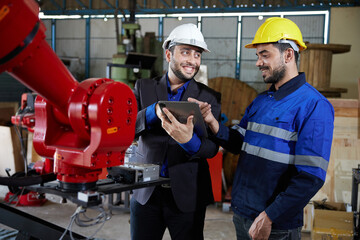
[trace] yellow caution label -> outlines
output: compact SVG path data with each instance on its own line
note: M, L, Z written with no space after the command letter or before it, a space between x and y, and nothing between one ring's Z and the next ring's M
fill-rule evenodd
M116 127L111 127L113 128L108 128L107 130L107 134L112 134L117 132L118 130L118 128Z
M4 5L0 10L0 22L10 11L9 7L6 5Z
M62 155L58 153L56 153L56 159L61 160L62 159Z

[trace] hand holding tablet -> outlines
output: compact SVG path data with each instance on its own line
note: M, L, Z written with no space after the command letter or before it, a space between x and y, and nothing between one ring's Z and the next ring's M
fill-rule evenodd
M199 137L203 136L207 137L207 131L198 104L194 103L195 102L177 101L159 101L158 103L161 110L164 106L165 107L169 110L180 123L186 124L187 120L187 118L191 115L195 116L194 117L194 130L198 135Z

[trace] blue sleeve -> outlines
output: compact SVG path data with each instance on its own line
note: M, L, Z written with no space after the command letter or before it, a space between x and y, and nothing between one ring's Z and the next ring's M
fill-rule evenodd
M241 152L242 146L244 139L245 136L248 119L248 113L250 108L252 104L246 109L246 110L245 114L240 122L240 124L235 125L231 128L227 127L221 123L219 121L219 130L215 136L214 137L214 141L228 151L234 154L238 154Z
M188 154L193 155L199 151L201 145L201 141L199 137L198 137L196 133L194 133L192 138L188 142L183 144L179 144Z
M291 179L290 184L285 191L281 193L276 197L275 201L266 208L265 211L269 218L273 221L280 222L282 216L294 216L300 212L307 205L310 200L318 191L322 187L324 183L321 179L317 177L306 172L302 171L298 175Z
M146 108L146 124L147 128L151 128L151 126L159 121L159 119L156 114L155 109L156 103L155 103L151 105Z
M298 133L298 137L295 150L295 165L299 171L305 171L325 181L326 173L330 157L333 133L334 125L334 111L332 105L326 100L320 100L313 104L310 115L306 116L305 121L301 124L301 128Z
M219 129L218 133L211 138L212 140L224 148L228 151L234 154L239 154L241 151L242 146L244 138L242 134L243 128L239 127L239 125L235 125L234 127L230 128L224 125L219 122Z

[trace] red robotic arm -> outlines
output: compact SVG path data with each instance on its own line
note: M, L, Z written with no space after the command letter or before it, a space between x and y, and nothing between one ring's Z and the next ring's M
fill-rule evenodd
M94 187L102 168L115 166L123 164L125 152L134 139L137 110L136 100L131 89L125 84L104 78L88 79L79 83L73 77L45 40L45 27L38 17L39 7L34 0L2 0L0 4L0 72L6 71L19 81L38 94L35 103L35 122L33 143L35 149L41 156L54 159L54 171L62 189L72 191L84 190Z

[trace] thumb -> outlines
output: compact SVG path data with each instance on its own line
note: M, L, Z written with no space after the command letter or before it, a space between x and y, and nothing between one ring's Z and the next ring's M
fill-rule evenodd
M194 117L195 116L191 115L187 118L187 124L185 125L192 126L193 126L193 121Z

